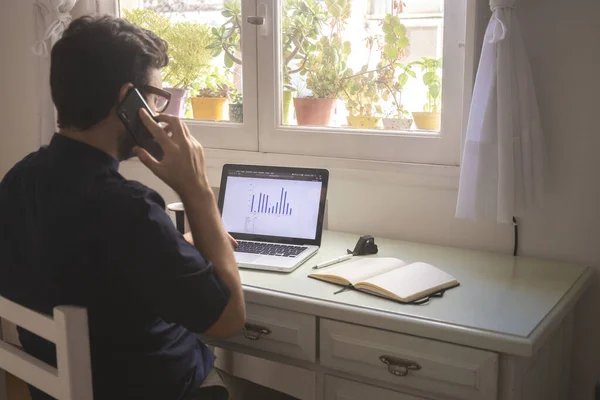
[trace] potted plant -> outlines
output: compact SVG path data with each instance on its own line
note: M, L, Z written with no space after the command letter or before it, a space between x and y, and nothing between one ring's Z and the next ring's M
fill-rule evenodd
M381 120L381 115L383 112L381 105L377 104L380 100L378 84L374 71L367 72L366 64L361 70L361 72L345 80L345 84L344 91L346 103L346 107L349 113L347 118L349 126L356 128L373 129L379 127Z
M227 79L219 73L219 70L216 66L213 71L202 80L198 80L192 84L193 97L191 97L191 101L194 119L204 120L219 121L226 119L224 112L227 100L231 92L231 86Z
M166 17L152 10L144 9L135 9L131 10L124 10L124 18L145 29L152 31L167 41L169 46L169 63L162 71L163 80L165 84L165 90L171 93L172 96L168 108L163 112L185 118L187 104L187 100L192 83L208 69L211 61L211 50L207 48L211 42L210 28L205 24L186 22L173 23Z
M306 86L311 95L305 96L301 94L293 99L298 125L308 125L327 126L331 125L332 114L336 104L338 96L342 89L342 78L346 69L346 60L351 51L350 42L343 43L340 37L336 33L331 39L325 36L313 47L313 51L307 62L306 70L301 73L306 76Z
M365 65L356 74L352 69L348 69L342 80L343 84L343 92L346 103L346 108L349 114L347 118L349 127L373 129L380 125L382 111L382 107L377 104L380 100L380 84L377 75L380 70L386 69L379 63L377 70L369 70L369 65L374 46L377 44L377 37L372 36L365 39L369 52L369 56Z
M188 22L178 22L173 24L166 38L169 44L169 50L170 60L169 64L163 72L163 80L170 86L164 89L172 93L171 101L165 113L182 117L186 115L187 101L192 83L200 76L208 70L212 59L211 52L207 47L210 43L210 28L204 24Z
M243 97L242 93L237 90L233 89L229 95L229 120L232 122L243 123Z
M384 17L381 23L383 37L375 37L381 50L381 60L376 71L378 85L381 90L381 98L389 104L382 121L384 129L393 130L409 130L413 122L408 111L406 111L401 103L402 92L410 77L416 78L416 74L412 69L412 64L404 65L399 62L405 55L405 51L409 44L406 27L402 24L399 16L403 11L403 2L396 2L393 10Z
M384 93L382 96L383 100L387 101L391 100L391 106L387 111L382 121L384 129L389 130L409 130L413 124L413 120L410 113L404 107L401 102L402 91L410 77L416 77L415 73L412 69L412 64L398 66L402 71L397 78L392 74L388 73L387 75L383 74L380 76L379 81L384 87Z
M282 73L283 77L282 108L283 124L288 124L292 113L292 105L294 92L299 93L294 87L293 76L305 70L312 46L320 39L321 32L328 19L327 9L317 0L286 0L283 5L282 22Z
M329 35L320 37L315 43L305 43L308 48L306 60L302 62L303 67L299 73L306 78L306 85L311 94L310 96L300 96L293 99L297 117L298 125L307 125L330 126L332 115L339 95L343 89L343 77L347 69L347 60L351 50L351 43L342 41L341 34L351 13L351 3L346 0L329 0L325 2L329 18L327 22L331 30Z
M424 112L413 112L415 123L418 129L439 131L441 126L441 77L439 74L442 68L442 59L424 58L420 61L412 63L420 66L423 72L423 82L427 87L427 102L424 106Z

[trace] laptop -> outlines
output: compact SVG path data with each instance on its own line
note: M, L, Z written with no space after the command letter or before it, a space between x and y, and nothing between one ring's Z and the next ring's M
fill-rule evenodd
M245 268L283 272L291 272L304 263L317 252L321 244L329 171L322 169L296 168L265 166L233 165L229 164L223 167L219 198L219 207L225 229L240 243L235 252L236 261L241 268Z

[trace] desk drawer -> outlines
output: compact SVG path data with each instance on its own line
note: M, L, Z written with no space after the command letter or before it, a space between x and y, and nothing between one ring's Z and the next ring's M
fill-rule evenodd
M321 323L320 338L320 354L321 364L327 367L351 373L356 375L434 394L438 393L453 398L475 400L495 400L497 395L498 355L495 353L407 335L323 319Z
M247 313L246 331L226 341L259 350L265 351L298 359L316 362L316 317L308 315L266 306L249 303L246 307Z
M325 375L325 389L324 400L363 400L367 399L380 400L427 400L427 399L381 388L332 376Z

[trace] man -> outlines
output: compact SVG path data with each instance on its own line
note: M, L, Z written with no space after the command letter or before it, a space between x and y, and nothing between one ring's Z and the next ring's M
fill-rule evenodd
M43 313L51 314L54 306L68 304L86 307L88 311L94 395L94 399L151 399L164 400L212 398L210 385L216 380L213 367L214 357L208 348L196 339L195 332L218 338L231 336L242 329L245 319L245 308L240 280L229 237L223 228L213 194L207 180L202 147L178 118L159 114L160 126L145 113L139 115L163 149L164 157L159 163L143 149L136 148L115 111L131 86L142 90L151 107L162 105L160 69L167 64L167 45L162 39L123 20L110 17L84 17L73 22L52 50L50 83L60 128L50 144L27 156L6 175L0 184L0 295ZM126 180L118 172L119 162L133 153L157 176L179 194L185 206L195 247L177 232L165 211L162 196L138 182ZM54 345L24 330L20 330L20 339L26 351L50 364L56 364ZM50 398L33 388L33 400Z

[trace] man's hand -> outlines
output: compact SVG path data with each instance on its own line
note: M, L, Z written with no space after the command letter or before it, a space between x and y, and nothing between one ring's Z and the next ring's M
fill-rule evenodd
M210 186L206 175L204 153L201 145L189 132L188 128L179 118L164 114L159 114L155 119L167 125L162 127L142 108L139 115L145 125L161 147L164 154L163 159L159 162L144 149L137 147L134 150L140 161L150 169L154 174L178 193L181 197L198 195L198 189L202 192L210 191Z
M194 245L194 241L193 239L192 232L188 232L183 235L186 241L191 244ZM232 246L234 248L238 247L238 243L232 236L228 234L229 239Z

